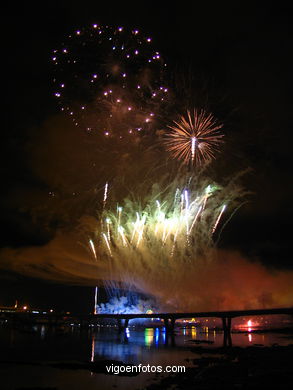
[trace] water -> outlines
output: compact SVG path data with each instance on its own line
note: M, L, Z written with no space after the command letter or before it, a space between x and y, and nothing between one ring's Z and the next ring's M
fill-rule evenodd
M199 323L181 323L176 329L175 336L168 336L163 327L151 322L146 328L130 326L124 333L119 334L115 327L107 326L101 326L82 331L78 327L60 328L51 328L41 325L24 329L13 329L4 324L0 328L0 348L1 352L0 375L1 380L0 388L4 390L14 390L20 388L32 388L36 387L55 388L59 390L102 389L141 389L161 377L154 373L144 373L131 377L93 373L88 369L74 369L64 368L53 366L65 362L77 363L86 362L97 362L105 360L118 361L128 364L158 366L177 365L192 366L192 362L187 360L199 357L192 349L199 346L212 349L223 345L223 332L217 327L221 324L215 320L203 320ZM251 345L271 346L275 344L282 345L288 345L293 342L292 333L275 329L292 327L292 321L286 317L270 318L263 317L234 320L232 337L233 345L244 347Z

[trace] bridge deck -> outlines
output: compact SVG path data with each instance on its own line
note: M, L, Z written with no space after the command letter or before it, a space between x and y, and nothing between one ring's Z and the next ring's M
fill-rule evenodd
M265 315L278 315L276 314L293 315L293 308L276 308L274 309L259 309L247 310L225 311L199 312L193 312L171 313L155 313L149 314L145 313L139 314L117 314L113 313L105 314L94 314L87 317L91 318L110 318L123 319L146 318L167 318L171 319L194 318L206 318L210 317L219 318L232 318L244 316Z
M259 309L245 310L223 311L192 312L162 313L125 313L121 314L115 313L99 314L86 314L70 313L70 314L51 312L45 313L39 312L10 310L9 312L0 310L0 315L13 316L13 317L18 316L62 318L66 317L87 320L92 320L106 318L122 319L151 318L172 319L174 320L186 318L206 318L210 317L217 318L232 318L244 316L267 315L293 315L293 308L274 308L272 309Z

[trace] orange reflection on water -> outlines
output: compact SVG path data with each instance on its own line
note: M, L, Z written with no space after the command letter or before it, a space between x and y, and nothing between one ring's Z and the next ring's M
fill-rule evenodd
M191 330L192 339L196 339L197 334L196 329L196 328L197 327L193 326L192 325Z

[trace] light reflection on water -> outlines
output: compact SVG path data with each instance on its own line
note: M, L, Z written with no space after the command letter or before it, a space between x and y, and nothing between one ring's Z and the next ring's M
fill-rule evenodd
M36 326L29 329L16 329L0 326L0 346L1 354L0 363L6 361L3 365L0 364L2 379L11 381L11 388L16 388L20 386L37 386L45 383L47 387L57 387L62 390L79 390L82 382L82 388L93 390L98 388L102 377L104 389L112 389L114 385L121 389L141 388L152 374L142 374L136 377L118 377L114 375L96 374L83 370L63 370L52 368L48 362L76 361L83 362L97 362L101 360L115 360L138 365L193 365L185 359L193 359L199 357L198 353L191 352L193 347L215 348L223 345L223 333L214 323L206 321L200 324L182 324L177 326L173 335L166 333L165 328L157 326L136 328L131 326L121 333L114 327L97 327L82 331L78 327L60 328L50 328L46 326ZM270 346L274 344L285 345L292 343L292 335L275 332L269 332L259 333L254 331L265 325L253 319L247 319L234 323L232 338L234 346L245 346L259 344L266 346ZM41 365L36 367L35 363L40 361ZM12 362L17 362L16 367Z
M111 358L121 358L132 355L137 356L141 354L141 350L148 351L162 349L175 349L178 353L178 349L188 349L195 345L203 345L207 347L218 347L223 345L223 333L221 329L204 325L197 326L193 325L176 327L174 334L167 334L163 326L157 327L136 328L132 326L128 327L124 332L119 333L115 327L101 326L82 331L77 327L61 328L50 328L44 325L40 326L34 326L29 329L11 329L7 327L0 326L0 345L2 350L6 348L25 349L25 345L30 345L30 350L40 350L64 344L71 345L67 350L70 356L72 350L77 351L78 345L83 344L82 351L86 349L90 350L90 362L96 356ZM240 346L244 347L253 344L261 344L265 346L269 346L274 344L285 345L289 344L292 339L281 332L274 332L266 331L262 333L263 326L257 322L249 319L244 322L235 325L232 329L232 341L234 346ZM64 351L60 351L62 356Z
M179 354L184 351L188 351L195 346L202 346L208 348L222 347L223 343L223 333L220 329L210 328L207 326L197 326L193 325L176 328L174 334L167 334L164 327L150 327L143 329L127 328L124 333L119 334L112 328L104 329L100 328L92 334L94 352L92 352L97 359L101 357L122 360L125 362L134 364L141 362L142 356L146 356L156 353L157 355L166 353L171 354ZM276 344L283 345L288 345L293 341L292 337L281 332L259 332L259 327L254 327L252 323L248 321L248 324L244 323L243 326L235 326L232 331L232 336L233 346L245 347L254 344L258 345L269 346Z

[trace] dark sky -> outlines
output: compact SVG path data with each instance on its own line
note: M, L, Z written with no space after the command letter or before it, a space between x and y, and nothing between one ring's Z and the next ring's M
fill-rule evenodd
M23 212L20 198L32 192L44 190L44 184L32 173L27 160L27 145L34 143L32 128L37 128L49 117L58 113L52 94L52 79L50 59L52 50L59 45L65 35L77 29L95 23L136 27L150 33L166 59L176 69L184 67L202 88L208 90L208 96L212 103L227 120L226 127L227 159L240 168L251 167L253 172L249 174L246 184L254 194L251 202L240 211L227 228L221 245L241 249L251 256L259 256L265 263L285 267L291 267L291 259L292 181L292 61L292 6L287 2L266 2L256 4L244 2L177 2L137 2L137 6L129 6L127 2L116 5L99 2L78 2L52 1L35 3L31 2L9 4L1 13L2 39L2 92L5 119L1 127L2 150L1 155L1 224L2 228L1 245L18 247L33 244L42 244L47 239Z

